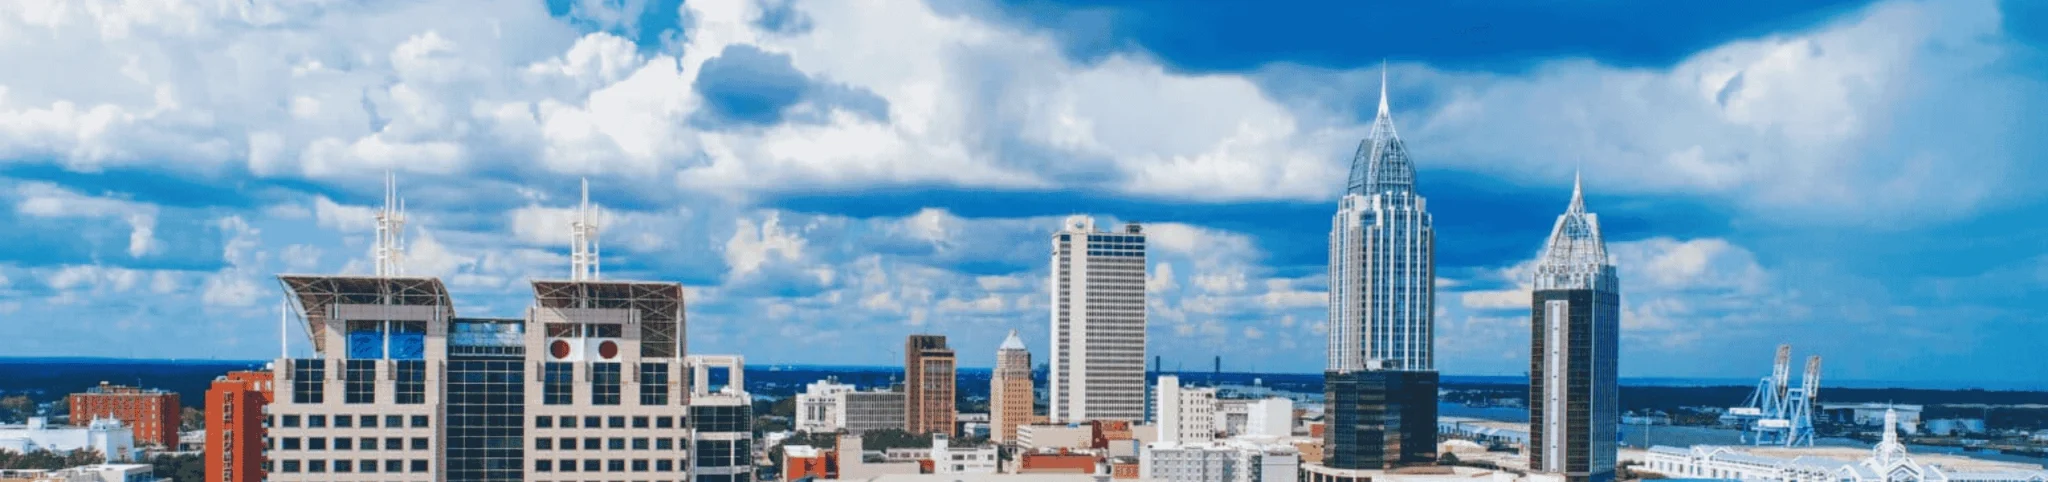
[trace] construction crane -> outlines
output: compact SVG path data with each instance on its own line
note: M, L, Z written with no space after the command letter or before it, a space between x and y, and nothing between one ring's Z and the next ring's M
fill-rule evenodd
M1760 379L1756 389L1743 406L1731 407L1720 419L1725 424L1737 426L1743 430L1743 442L1759 446L1811 446L1814 442L1813 412L1819 390L1821 357L1817 355L1809 356L1799 387L1791 386L1791 345L1783 344L1778 347L1771 376Z

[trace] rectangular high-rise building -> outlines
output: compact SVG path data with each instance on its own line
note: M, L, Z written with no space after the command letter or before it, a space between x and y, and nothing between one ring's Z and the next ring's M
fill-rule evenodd
M1146 410L1145 350L1146 346L1146 236L1139 224L1129 224L1119 231L1097 230L1092 218L1084 216L1069 217L1062 230L1052 235L1050 290L1050 422L1059 423L1104 420L1142 421Z
M1324 469L1367 470L1433 463L1435 456L1435 409L1437 374L1433 365L1434 331L1434 228L1425 200L1416 190L1415 169L1393 124L1383 84L1380 107L1369 137L1359 143L1329 236L1329 338L1325 393L1331 420L1326 429Z
M856 436L877 430L901 430L907 427L906 395L903 391L887 390L872 390L843 393L836 398L835 412L838 428Z
M115 385L103 381L96 387L89 388L86 392L72 394L68 397L70 424L79 427L88 426L94 419L109 418L121 421L133 430L135 443L146 445L156 445L175 450L179 442L179 431L182 420L182 410L179 394L165 390Z
M1586 212L1580 187L1575 180L1573 196L1566 212L1559 217L1535 269L1532 294L1530 364L1530 428L1529 467L1538 472L1558 475L1571 482L1604 482L1614 480L1617 459L1619 294L1617 270L1607 256L1595 213Z
M266 480L264 450L267 437L265 411L274 394L273 373L266 371L236 371L216 379L210 385L205 402L206 421L205 476L207 481L230 482L253 482Z
M996 364L991 377L990 405L991 419L991 439L998 443L1013 443L1016 439L1017 427L1031 423L1034 415L1034 395L1030 355L1025 345L1017 335L1016 331L1012 330L998 349Z
M946 346L946 337L939 335L912 335L905 342L905 381L906 387L905 430L914 434L936 433L954 435L956 414L956 358L954 352Z

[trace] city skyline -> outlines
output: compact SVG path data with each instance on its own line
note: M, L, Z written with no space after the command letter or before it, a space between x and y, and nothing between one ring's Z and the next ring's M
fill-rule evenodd
M2024 362L2048 304L2031 295L2048 287L2048 199L2028 182L2043 178L2048 142L2029 138L2048 107L2047 9L2020 3L1861 2L1698 11L1692 5L1606 9L1600 19L1640 23L1651 35L1577 33L1574 25L1521 26L1513 11L1482 13L1441 6L1385 6L1404 21L1347 39L1324 19L1270 12L1235 15L1143 3L1113 8L1050 3L878 4L863 11L832 2L649 2L637 12L571 2L530 5L440 1L341 8L307 5L177 9L162 17L97 18L79 3L34 4L1 20L0 58L49 67L0 74L0 220L16 227L0 239L0 332L12 334L8 356L269 359L277 355L278 273L374 273L374 217L389 169L407 202L406 274L441 277L465 315L515 317L530 304L529 279L569 279L579 180L588 178L606 278L680 282L688 293L691 353L740 353L756 364L900 364L903 335L941 333L961 353L988 353L1013 329L1036 356L1048 358L1046 240L1068 215L1092 215L1103 227L1142 222L1147 239L1147 353L1200 372L1219 354L1228 371L1314 373L1325 365L1328 219L1354 145L1370 131L1383 72L1437 220L1436 369L1447 375L1522 375L1528 366L1528 301L1540 240L1575 169L1582 171L1622 280L1622 377L1756 377L1779 342L1828 357L1831 379L2007 381L2048 379L2048 367ZM1231 24L1259 34L1234 42L1189 42ZM293 328L293 357L309 356L306 333ZM1329 18L1364 18L1357 7L1334 6Z

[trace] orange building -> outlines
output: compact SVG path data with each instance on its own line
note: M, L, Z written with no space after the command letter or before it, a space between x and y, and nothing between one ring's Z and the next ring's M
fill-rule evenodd
M1117 457L1111 459L1109 463L1112 479L1136 479L1140 478L1140 461L1134 457Z
M941 335L912 335L905 341L906 431L920 435L936 433L951 436L955 434L957 413L955 393L957 378L954 352L946 346L946 338Z
M177 393L160 390L114 385L103 381L99 386L69 396L70 420L73 426L87 426L94 418L112 418L120 421L132 428L137 445L152 444L174 449L178 446L181 417L181 407Z
M1069 453L1063 450L1058 453L1045 453L1039 452L1022 454L1018 460L1018 474L1045 473L1094 474L1098 468L1098 461L1096 456L1087 454Z
M205 403L206 421L205 475L209 481L235 482L264 480L267 474L263 471L266 429L264 410L274 397L273 373L268 371L237 371L215 379L208 390Z
M1112 442L1134 440L1134 435L1129 421L1113 420L1097 420L1087 422L1091 428L1091 448L1100 449L1107 449Z
M837 450L827 450L806 446L784 446L783 474L782 481L792 481L807 477L818 479L839 479L838 460Z

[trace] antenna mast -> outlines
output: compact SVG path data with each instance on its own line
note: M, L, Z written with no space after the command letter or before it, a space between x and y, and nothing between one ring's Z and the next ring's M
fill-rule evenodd
M395 187L395 176L387 170L383 203L377 215L377 242L375 248L375 275L379 277L401 276L403 272L401 263L403 254L405 216L403 199L398 197Z
M571 256L572 266L571 281L596 281L600 274L600 254L598 238L599 228L594 210L589 201L588 181L586 177L582 182L581 203L578 210L577 219L572 224L572 251Z

